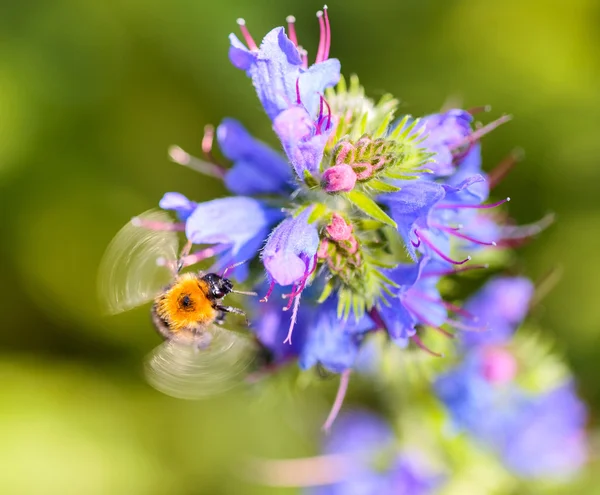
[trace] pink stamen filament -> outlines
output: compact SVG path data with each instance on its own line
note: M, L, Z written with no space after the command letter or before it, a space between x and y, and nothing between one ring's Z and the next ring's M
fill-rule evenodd
M443 306L446 309L455 313L471 319L477 320L479 318L474 315L460 307L442 299L436 298L413 288L414 289L410 289L410 293L415 296L421 299L439 304Z
M490 112L492 108L491 105L485 105L481 106L473 107L467 110L468 114L475 115L484 112Z
M340 381L336 397L331 410L325 422L322 427L322 430L328 434L342 407L347 391L351 370L352 369L347 369L342 372L340 376Z
M286 22L288 23L288 36L292 43L298 47L298 42L295 27L296 18L292 15L290 15L286 18Z
M311 269L308 268L309 266L307 262L306 266L306 270L299 284L292 287L292 292L289 294L283 295L284 298L289 297L290 299L289 304L282 310L286 311L290 309L292 303L292 299L300 294L304 290L306 283L308 279L315 271L317 266L318 254L316 254L313 259L313 265Z
M241 18L240 17L237 21L238 25L243 36L249 49L252 50L258 50L258 48L254 40L250 34L248 29L246 26L245 20Z
M201 147L203 152L207 157L212 158L211 151L212 151L214 136L214 127L209 124L204 127L204 135L202 139Z
M311 487L335 484L347 480L355 467L355 460L351 455L337 454L331 454L307 458L278 460L252 460L247 468L247 475L250 481L264 485L276 487Z
M372 308L368 313L371 318L378 328L382 329L387 330L385 323L381 317L378 310L376 308Z
M192 156L176 145L169 148L169 157L176 163L185 166L202 174L221 179L223 179L227 171L226 169L217 163L204 161ZM203 137L202 145L204 150L205 141Z
M492 246L496 246L496 242L492 241L493 242L487 242L475 239L458 231L458 229L435 224L430 227L436 228L443 231L448 233L458 238L463 239L476 244L483 245Z
M457 265L461 265L471 260L471 257L469 256L463 260L457 261L451 258L445 254L438 248L426 237L418 230L414 230L415 235L420 239L427 245L437 254L443 259L448 262Z
M287 336L283 343L286 344L292 345L292 340L291 340L294 327L296 322L301 296L301 291L295 298L290 323L290 325Z
M487 330L488 326L471 326L456 320L448 319L447 322L450 326L466 331L480 332L483 331Z
M421 275L421 278L437 277L454 275L460 273L474 270L479 269L488 269L490 265L487 264L483 265L472 265L452 270L435 271L427 272Z
M274 289L275 285L275 281L273 280L271 280L269 288L265 296L261 299L260 298L260 302L266 303L271 295Z
M444 357L444 355L440 353L435 352L427 347L422 341L419 336L416 334L411 337L411 339L418 347L431 355L435 357Z
M331 34L330 23L328 15L328 8L326 4L323 8L324 13L325 25L325 30L326 38L324 51L323 56L323 60L327 60L329 56L330 49L331 43Z
M160 222L143 219L139 217L133 217L131 220L131 224L136 227L140 227L145 228L150 230L161 231L185 231L185 223L174 223Z
M298 48L302 61L302 67L303 69L307 69L308 67L308 55L306 50L300 46L298 46Z
M514 167L522 158L523 154L522 150L517 149L512 152L493 168L488 175L488 180L489 188L492 189L496 187L508 174Z
M406 309L410 312L423 324L434 329L449 338L454 338L454 334L443 329L439 326L434 324L428 319L421 314L421 313L417 311L409 304L404 300L402 303Z
M469 146L478 140L482 137L495 129L504 123L505 123L512 119L512 116L508 115L504 115L498 119L486 125L475 131L471 134L462 140L450 147L450 150L453 151L457 150L465 146Z
M323 98L324 103L327 108L328 113L327 116L327 123L325 129L328 130L331 124L331 118L332 114L330 105L329 104L325 98Z
M186 267L197 263L206 259L214 256L218 254L223 251L226 247L210 247L191 254L186 256L182 258L182 267Z
M505 198L505 199L498 201L494 203L484 204L439 204L434 207L437 209L487 209L494 208L503 204L510 201L510 197Z
M325 48L326 37L325 24L323 17L323 12L318 10L317 14L318 22L319 22L320 34L318 49L316 57L315 63L319 63L323 61L323 57Z
M299 84L299 78L297 78L296 81L296 95L297 101L296 101L298 105L301 105L302 103L300 91Z

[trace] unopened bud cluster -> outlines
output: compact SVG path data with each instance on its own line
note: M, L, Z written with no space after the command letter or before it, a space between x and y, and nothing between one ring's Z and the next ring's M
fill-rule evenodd
M324 261L327 265L332 274L339 276L345 283L349 282L356 268L360 267L362 259L359 242L353 231L353 226L344 219L341 215L334 213L330 221L324 230L324 236L321 240L317 254L319 259Z

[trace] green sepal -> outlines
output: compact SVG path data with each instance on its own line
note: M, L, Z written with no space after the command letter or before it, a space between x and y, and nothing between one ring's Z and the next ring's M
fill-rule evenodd
M365 194L356 190L345 193L348 200L367 215L371 217L397 229L397 225L392 218L387 215L375 201Z
M311 175L309 171L305 169L303 174L304 176L304 183L305 183L307 187L312 188L319 186L319 182Z
M401 190L401 188L377 179L373 179L368 182L368 186L378 191L383 192L391 193L393 192L397 192Z
M328 209L326 205L322 203L317 203L314 207L308 219L308 223L311 224L321 219L325 216L328 211Z
M331 294L333 290L333 284L330 280L325 286L321 294L317 300L317 303L320 304L327 300L328 298Z

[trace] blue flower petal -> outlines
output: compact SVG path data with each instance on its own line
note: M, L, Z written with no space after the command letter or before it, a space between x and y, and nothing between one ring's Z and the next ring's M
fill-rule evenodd
M186 221L188 217L192 214L196 207L197 203L189 200L182 194L175 192L164 193L163 197L159 202L160 208L167 210L174 210L182 221Z
M281 217L280 212L266 207L262 202L252 198L244 197L229 197L198 204L186 223L186 237L195 244L222 244L230 246L232 254L237 254L245 244L262 235L264 240L271 224Z
M265 36L258 50L250 51L243 45L235 35L230 35L231 46L229 56L234 66L245 71L251 77L259 98L268 116L273 120L281 112L294 105L303 104L311 116L316 117L320 95L328 87L335 85L340 77L340 66L339 61L332 59L314 65L307 70L302 69L302 62L298 49L288 38L283 27L279 27L272 30ZM298 102L297 85L300 93L300 102Z
M302 369L307 369L319 363L332 372L340 373L353 367L357 357L363 333L374 326L371 320L366 316L355 324L353 317L347 321L340 320L334 302L324 304L320 307L308 331L307 340L300 356L299 364Z
M292 178L291 170L286 160L271 148L265 144L251 136L241 123L233 119L226 118L217 128L217 139L224 156L235 163L225 176L225 183L230 191L239 195L252 195L276 193L289 193L291 189L290 185Z
M296 217L287 218L274 229L268 239L261 256L265 267L270 277L280 285L285 286L299 282L314 267L315 257L319 244L319 237L317 225L308 223L308 218L312 210L308 208Z
M305 169L312 174L318 173L320 164L328 138L333 126L329 125L328 129L324 129L319 133L308 112L302 106L294 106L278 114L273 124L274 131L278 136L295 171L299 178L303 180Z
M401 190L395 193L385 195L379 198L383 202L389 206L391 215L398 226L398 230L404 241L408 252L412 258L416 261L416 252L411 240L416 240L413 233L414 227L427 227L428 219L430 213L433 208L445 195L445 190L443 186L434 182L419 180L414 181L405 181L400 184Z

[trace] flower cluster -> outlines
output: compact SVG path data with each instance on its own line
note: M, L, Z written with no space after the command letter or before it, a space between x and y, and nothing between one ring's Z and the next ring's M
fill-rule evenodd
M439 283L460 273L488 268L484 262L491 253L519 245L544 229L549 219L525 226L514 226L503 211L510 198L490 199L491 191L516 161L512 156L489 173L482 171L481 138L510 118L506 115L483 126L474 120L481 109L451 109L420 118L398 114L398 101L388 94L376 102L367 97L356 76L342 77L340 61L330 57L332 38L327 8L317 14L321 34L313 65L298 40L293 17L289 17L287 28L277 26L257 44L243 20L238 21L242 37L230 34L229 60L250 79L281 146L276 150L252 136L240 122L227 118L215 129L208 126L202 144L204 159L194 158L179 148L171 149L172 160L222 180L232 196L197 204L178 193L165 193L159 206L177 213L179 224L146 227L184 230L189 243L205 247L185 258L185 266L212 257L214 271L233 265L232 278L254 286L261 296L251 306L251 330L270 355L269 370L295 360L303 370L317 366L341 375L338 396L326 427L330 426L341 405L351 371L373 332L384 333L391 344L403 349L411 343L437 357L422 337L430 330L452 339L461 330L458 347L465 356L464 362L439 377L434 388L457 426L499 454L507 466L523 476L573 471L584 459L581 434L585 413L570 383L534 395L518 384L519 364L509 348L514 330L525 317L534 286L523 278L498 278L462 307L446 298ZM401 478L411 493L429 493L432 477L415 473L408 456L395 452L382 472L358 467L355 482L373 488ZM364 444L392 436L373 419L361 419L355 433L342 433L342 443L352 435L366 435ZM539 441L546 445L546 457L535 454ZM335 436L325 450L337 452ZM215 138L222 157L212 148ZM389 493L369 488L365 493Z
M467 310L488 324L488 332L465 335L461 343L464 349L464 361L437 378L434 389L448 410L453 423L458 429L466 431L477 441L485 445L498 454L508 469L520 476L530 478L568 477L579 470L587 459L585 433L586 411L575 391L573 381L564 378L543 391L528 390L522 384L526 371L516 352L512 336L526 315L534 287L528 279L517 277L491 279L466 305Z

